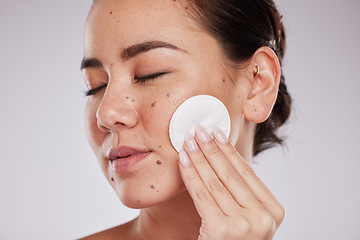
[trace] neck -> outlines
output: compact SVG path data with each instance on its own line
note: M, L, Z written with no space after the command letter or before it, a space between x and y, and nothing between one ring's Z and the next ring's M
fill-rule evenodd
M131 239L165 240L171 239L174 240L190 240L198 238L201 223L201 219L197 212L192 200L187 191L173 199L163 204L147 208L141 210L138 218L134 221L131 229L132 235Z

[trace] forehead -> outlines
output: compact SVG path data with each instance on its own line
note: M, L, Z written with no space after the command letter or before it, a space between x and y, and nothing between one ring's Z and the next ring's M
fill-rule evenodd
M87 51L101 48L105 50L106 46L117 44L123 46L127 46L140 41L150 41L156 39L172 42L181 42L184 37L189 36L189 31L201 31L188 12L188 4L183 0L96 0L93 5L88 16L85 31L85 55Z
M116 30L120 31L122 35L126 34L127 36L136 33L140 34L142 32L147 35L156 32L157 35L159 31L169 30L169 28L182 28L186 25L191 26L196 22L190 20L190 15L188 14L187 7L184 1L164 0L96 0L91 9L87 20L86 31L92 31L92 33L97 33L104 34L108 30L116 32Z

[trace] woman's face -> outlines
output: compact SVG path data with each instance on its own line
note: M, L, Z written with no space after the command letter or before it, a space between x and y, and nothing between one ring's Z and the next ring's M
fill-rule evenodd
M225 65L220 46L213 37L196 25L188 14L187 7L174 0L154 0L150 1L140 0L97 0L93 5L86 23L84 60L82 65L84 78L89 89L99 89L88 97L85 113L86 128L89 141L97 157L103 172L123 203L129 207L138 208L155 205L175 197L185 191L178 168L178 154L171 145L168 132L171 116L183 101L193 96L203 94L215 96L227 106L232 120L232 134L239 131L240 127L233 122L241 122L242 97L238 96L241 83L234 84L230 77L232 70ZM136 149L136 155L123 159L123 164L113 164L117 161L109 160L109 152L116 154L110 158L119 157L113 149L117 149L123 155L132 154L130 149Z

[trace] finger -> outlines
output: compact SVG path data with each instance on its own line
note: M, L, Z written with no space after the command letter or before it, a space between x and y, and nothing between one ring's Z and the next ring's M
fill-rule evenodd
M188 155L195 169L203 183L207 188L210 193L213 197L218 206L224 214L228 216L240 207L231 194L216 174L209 164L207 160L201 151L197 148L197 144L195 140L191 135L187 133L185 137L185 144L184 148ZM217 147L218 151L221 150ZM212 141L210 137L208 139ZM186 146L192 146L189 148Z
M199 214L202 219L210 219L216 217L221 217L223 214L208 190L200 178L200 177L194 168L188 156L185 151L180 151L179 154L180 162L179 167L181 175L188 192L192 198L195 206Z
M221 150L228 158L231 163L241 175L244 180L248 185L257 198L269 213L273 215L276 221L279 226L285 215L285 210L276 198L256 174L254 170L229 142L225 141L227 140L223 132L219 129L215 127L213 131L215 137L215 141Z
M226 187L236 201L243 207L247 208L257 206L261 205L258 200L250 188L241 175L237 170L231 163L225 154L221 150L217 144L213 141L207 133L201 126L196 126L196 139L201 150L203 154L221 181ZM197 164L194 164L197 170Z

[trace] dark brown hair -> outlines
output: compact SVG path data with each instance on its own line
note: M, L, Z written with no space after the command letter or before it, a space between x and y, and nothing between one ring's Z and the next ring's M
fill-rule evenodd
M193 7L195 16L202 26L216 38L222 46L226 56L233 62L244 62L250 59L257 49L263 46L270 47L276 53L281 65L284 56L285 48L285 32L281 16L273 0L188 0ZM254 155L277 144L281 144L284 140L276 134L279 127L285 123L289 117L291 110L291 98L287 90L285 83L285 78L281 74L278 96L271 114L266 121L257 125L254 142L253 151Z

